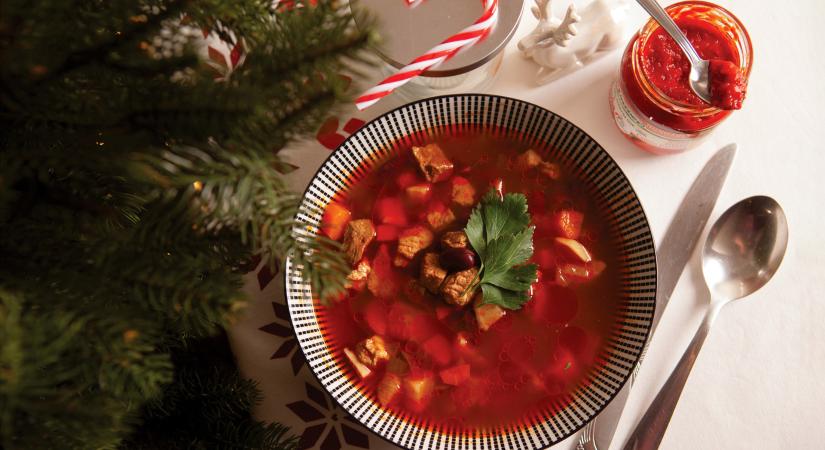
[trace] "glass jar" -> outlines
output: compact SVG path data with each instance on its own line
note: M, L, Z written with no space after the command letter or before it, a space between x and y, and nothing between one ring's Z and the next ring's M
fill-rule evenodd
M701 102L695 104L670 98L656 86L643 68L643 60L649 40L660 27L652 18L633 36L624 53L618 76L611 89L609 100L614 119L621 132L639 147L657 154L667 154L680 152L695 146L732 112ZM752 49L749 35L740 21L731 13L718 5L701 1L685 1L666 7L667 12L678 24L680 20L697 22L706 25L722 38L738 59L738 67L747 77L750 73L752 62Z
M445 39L470 25L482 15L484 3L480 0L423 1L411 7L406 0L350 0L351 6L364 9L369 13L363 16L356 15L357 19L363 18L376 21L381 44L375 50L382 59L381 78L386 78ZM503 60L503 50L514 34L521 17L524 0L499 1L498 21L488 36L439 65L414 78L396 90L395 94L406 100L413 100L439 95L483 91L489 88L496 79Z

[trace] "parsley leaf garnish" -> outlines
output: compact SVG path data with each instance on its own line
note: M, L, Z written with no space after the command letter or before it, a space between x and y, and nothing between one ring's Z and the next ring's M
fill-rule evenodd
M526 198L523 194L511 193L501 197L496 190L492 188L482 199L472 212L465 228L465 232L472 247L478 253L481 263L480 277L476 285L480 285L483 295L482 304L495 304L507 309L520 309L528 299L527 292L531 284L537 280L537 265L524 263L533 255L533 237L534 227L529 226L530 220Z

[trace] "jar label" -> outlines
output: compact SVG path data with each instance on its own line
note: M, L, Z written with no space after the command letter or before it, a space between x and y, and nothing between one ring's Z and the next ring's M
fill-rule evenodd
M622 90L619 78L613 84L609 95L612 114L615 122L622 133L640 146L664 153L675 153L683 151L696 144L705 136L708 132L693 133L689 135L663 126L656 123L650 118L645 116L636 108L626 100L626 96Z

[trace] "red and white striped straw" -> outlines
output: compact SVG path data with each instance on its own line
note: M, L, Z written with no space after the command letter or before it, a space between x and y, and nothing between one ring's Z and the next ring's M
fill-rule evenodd
M365 92L356 99L356 105L359 110L363 110L375 103L415 77L427 70L447 60L463 49L473 45L487 35L494 27L498 18L498 0L482 0L484 4L484 13L472 25L449 37L423 55L417 58L394 74L385 79L381 83Z

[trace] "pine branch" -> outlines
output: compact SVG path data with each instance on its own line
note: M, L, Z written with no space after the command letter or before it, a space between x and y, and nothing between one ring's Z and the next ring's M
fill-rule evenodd
M289 191L275 168L283 163L276 154L289 140L312 129L346 95L341 74L353 74L372 35L354 27L347 7L331 1L286 12L263 0L113 0L103 3L0 1L0 260L0 444L5 448L292 448L296 442L282 426L261 424L250 417L249 408L260 399L253 383L240 379L223 335L204 341L228 324L246 302L240 292L242 264L254 254L265 254L271 262L291 254L323 297L341 290L348 267L334 242L304 236L294 220L300 197ZM249 52L244 63L222 83L215 83L207 66L198 60L190 26L207 26L228 41L243 41Z
M173 352L176 367L175 382L168 387L163 398L147 403L144 409L145 424L122 447L126 449L248 449L291 450L296 448L297 439L289 435L287 428L277 424L266 424L253 420L249 414L250 408L260 402L261 398L254 382L241 378L236 368L225 335L220 335L212 338L181 342Z

